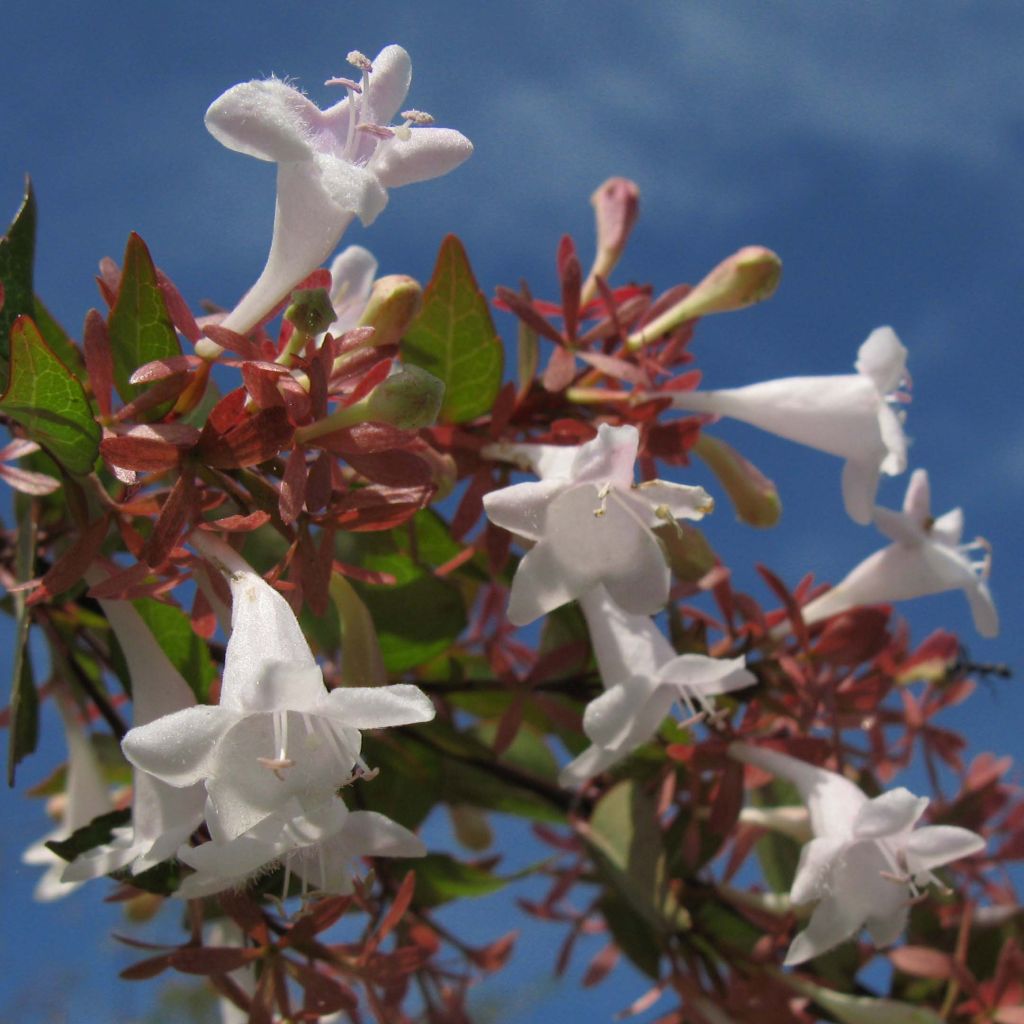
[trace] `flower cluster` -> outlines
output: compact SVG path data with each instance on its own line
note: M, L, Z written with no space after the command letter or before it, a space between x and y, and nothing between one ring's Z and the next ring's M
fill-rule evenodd
M741 310L774 294L782 261L764 246L743 246L690 288L610 284L640 210L636 184L612 178L593 193L597 244L589 273L570 237L557 245L558 302L499 287L494 306L518 318L519 380L504 378L504 347L460 240L445 239L430 283L387 274L361 245L334 251L354 218L369 226L384 209L389 188L446 174L471 154L469 140L402 105L412 76L407 53L390 45L372 60L353 50L343 100L324 110L279 78L234 85L208 108L206 126L223 145L277 165L277 209L267 266L233 310L198 317L134 234L121 266L105 259L98 282L109 311L87 314L81 349L68 338L58 354L27 308L9 318L0 413L13 434L0 477L19 491L18 528L0 537L0 572L19 631L10 723L12 770L33 748L39 697L54 696L66 730L68 769L43 786L59 806L60 829L24 857L47 870L36 895L49 900L106 874L146 913L164 896L189 899L189 939L128 969L131 978L170 968L208 975L233 1015L261 1021L334 1019L465 1023L468 988L511 955L513 935L473 948L436 919L436 906L508 886L488 820L492 812L527 819L553 854L520 873L550 878L549 895L522 908L569 927L560 970L582 935L607 934L585 977L596 983L623 954L658 982L644 1002L674 991L682 1006L663 1020L809 1022L811 999L836 1019L908 1019L903 1002L850 994L867 948L816 973L815 959L866 931L880 950L909 934L909 944L888 954L901 973L948 987L915 989L898 973L891 993L973 1021L1011 1021L1012 973L1024 958L1012 929L1018 897L994 868L1024 857L1024 806L995 757L963 761L963 740L931 719L970 694L969 664L952 635L938 632L915 650L890 603L963 589L981 636L997 634L987 541L962 542L962 511L932 516L927 472L913 471L901 512L876 505L880 477L906 471L907 350L888 326L871 331L850 374L780 378L728 389L700 389L693 348L697 318ZM807 577L795 590L759 565L777 608L748 595L701 531L722 490L747 524L773 527L782 509L776 485L712 431L727 416L843 459L842 496L849 517L891 541L829 589ZM931 800L886 785L919 748L935 792ZM36 692L26 653L33 628L49 643L55 680ZM35 374L60 383L52 410L27 401ZM755 849L771 892L736 884ZM457 852L428 852L424 838L438 835L444 806ZM692 458L706 462L717 484L682 483ZM968 957L972 927L1006 928ZM31 278L1 282L0 296L31 295ZM950 875L946 902L925 900Z

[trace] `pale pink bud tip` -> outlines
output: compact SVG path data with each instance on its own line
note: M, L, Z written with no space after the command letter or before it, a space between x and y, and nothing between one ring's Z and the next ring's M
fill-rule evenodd
M639 211L639 189L633 181L619 176L607 180L591 195L591 202L595 209L597 225L599 249L606 249L619 252L623 249L637 219Z

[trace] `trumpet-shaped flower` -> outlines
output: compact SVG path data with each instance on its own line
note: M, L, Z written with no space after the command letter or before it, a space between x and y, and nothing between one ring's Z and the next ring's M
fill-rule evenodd
M379 263L369 250L357 245L347 247L335 257L330 268L332 282L330 294L330 301L335 313L335 318L326 331L336 337L357 326L369 298Z
M427 852L419 838L384 815L367 811L350 811L339 799L323 803L310 812L305 811L298 800L291 799L276 813L236 838L224 843L211 842L195 847L183 847L179 853L180 859L196 870L182 882L175 895L184 898L197 898L240 887L251 877L280 862L284 863L287 873L301 878L304 889L324 893L346 894L352 890L352 864L363 856L421 857Z
M597 587L580 597L605 692L587 705L582 726L592 745L564 768L559 779L564 786L576 786L622 759L653 736L674 704L683 707L690 722L715 716L712 697L753 685L757 678L744 667L744 658L717 659L695 654L677 655L650 617L629 614L612 601L603 587Z
M434 717L433 705L418 688L408 685L328 690L297 621L286 601L231 551L232 564L227 566L232 594L232 629L226 652L220 705L190 707L131 730L121 744L130 762L174 787L187 787L203 781L207 792L206 819L212 838L220 844L235 839L272 816L279 815L294 798L308 815L335 796L339 788L366 772L360 756L361 730L425 721Z
M877 947L893 944L905 928L910 906L923 886L940 883L933 870L985 848L983 837L955 825L915 827L930 802L900 787L870 800L847 778L784 754L743 743L733 743L728 750L734 758L759 767L794 784L807 806L814 837L802 850L789 899L797 905L818 901L806 929L795 937L784 962L793 966L826 952L866 927Z
M880 474L896 475L906 470L906 442L900 417L890 405L904 396L897 390L906 382L906 350L891 327L880 327L872 332L857 352L856 374L781 378L734 389L670 393L676 406L685 410L732 417L790 440L846 459L841 482L847 513L859 524L870 523Z
M35 900L49 902L67 895L78 887L82 880L70 880L63 877L67 862L47 847L46 842L68 839L77 829L88 825L94 818L112 811L112 806L99 763L89 738L72 709L59 697L57 703L64 727L68 750L67 779L59 827L26 849L22 855L22 863L46 868L33 893Z
M661 545L651 528L678 519L701 519L714 505L704 489L656 480L636 485L632 479L639 442L638 430L630 425L615 427L602 423L595 438L581 446L563 447L525 444L491 446L491 456L527 464L541 477L540 481L515 484L484 496L484 509L493 523L535 544L520 563L512 584L508 616L513 625L525 625L602 583L614 601L630 613L641 615L655 612L667 602L670 574Z
M430 116L411 110L402 114L402 124L392 126L411 81L411 62L404 48L391 44L372 61L357 53L349 54L350 60L362 72L360 81L331 80L347 88L348 97L323 112L294 87L276 78L235 85L212 103L206 115L206 127L226 147L278 165L276 209L273 236L266 266L255 284L221 325L240 333L246 333L287 296L292 288L327 259L355 215L368 226L387 204L387 189L444 175L471 155L473 145L457 131L430 126ZM207 340L196 347L205 358L219 354L220 348Z
M64 870L64 880L85 880L128 867L136 875L170 857L202 821L205 793L201 783L177 789L142 770L133 771L132 821L130 826L115 829L110 842L80 855ZM101 605L124 653L132 683L134 725L141 726L196 704L193 693L130 602L101 600ZM93 581L101 577L90 575Z
M990 550L986 541L979 539L965 545L960 543L963 527L963 513L958 507L936 518L931 515L929 479L925 470L917 469L911 476L901 512L875 507L874 523L893 543L869 556L828 592L807 604L802 610L805 622L813 623L856 606L902 600L961 588L967 596L976 628L983 637L994 637L998 631L998 616L986 581L990 570ZM980 559L972 560L971 555L978 550L983 554Z

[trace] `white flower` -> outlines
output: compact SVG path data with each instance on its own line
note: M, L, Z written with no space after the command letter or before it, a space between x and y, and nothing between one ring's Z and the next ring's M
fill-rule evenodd
M101 876L127 867L135 875L173 856L178 847L202 822L205 794L201 783L178 789L139 769L133 773L132 821L130 826L114 829L111 842L84 853L67 866L63 879L79 881ZM172 664L141 617L128 601L101 600L100 604L125 656L132 684L133 721L137 727L196 704L193 692ZM87 576L93 583L104 577L91 569Z
M496 445L489 450L491 457L525 461L542 480L517 484L484 495L484 509L493 523L535 544L519 564L511 589L508 617L514 625L524 625L579 596L602 583L614 601L634 615L658 611L667 601L670 578L663 550L651 527L678 519L700 519L714 504L704 489L656 480L636 485L632 476L639 443L638 431L631 425L613 427L602 423L595 438L582 446Z
M736 742L728 750L734 758L758 766L794 784L807 806L814 838L803 848L790 894L791 902L798 905L818 900L806 929L795 937L784 964L795 965L822 954L866 928L878 948L894 943L906 926L910 903L924 886L939 883L932 869L980 851L986 845L982 836L956 826L928 826L914 829L930 801L901 787L869 800L857 786L842 776L781 753Z
M903 396L896 391L906 380L906 350L891 327L881 327L874 330L858 350L857 374L782 378L726 390L670 393L677 408L731 417L791 440L845 459L842 482L846 512L859 524L870 523L880 474L896 475L906 470L906 442L900 417L889 404Z
M176 895L183 898L197 898L240 887L252 876L279 862L284 862L287 873L301 878L305 892L344 894L352 891L352 863L364 856L418 857L425 855L426 849L419 838L384 815L368 811L349 811L339 799L324 803L310 812L305 811L296 799L292 799L276 814L266 818L252 829L225 843L211 842L195 847L183 847L179 852L180 859L196 870L181 883Z
M560 774L561 785L575 786L616 763L653 736L674 704L683 706L691 722L715 714L711 697L755 684L757 678L744 668L744 658L717 659L695 654L677 655L651 618L625 613L608 595L604 587L597 587L580 598L601 676L606 692L589 703L584 713L583 728L593 745L568 764Z
M384 208L390 188L443 175L465 160L472 152L472 144L457 131L429 126L430 117L409 110L398 127L389 125L401 107L411 81L411 62L404 48L391 44L371 62L357 54L349 55L362 70L361 82L337 81L347 87L349 96L323 112L294 87L276 78L235 85L212 103L206 115L206 127L225 147L277 164L277 201L272 242L264 272L221 326L245 334L287 296L292 288L327 259L355 215L368 226ZM199 354L212 359L221 349L207 340L196 346Z
M23 863L47 868L37 883L33 895L37 901L48 902L65 896L80 886L81 880L70 881L62 878L68 863L44 844L49 841L66 840L78 829L87 825L96 817L108 813L113 809L99 763L88 735L78 720L74 709L65 704L64 698L57 698L56 702L64 727L69 754L65 792L59 827L26 849L21 858Z
M977 630L985 637L993 637L999 632L998 616L986 581L990 570L990 553L988 543L980 539L965 545L960 544L963 527L963 513L958 507L937 518L931 516L929 479L925 470L917 469L911 476L901 512L875 507L874 523L893 543L869 556L828 592L804 606L802 612L805 622L812 623L857 606L903 600L960 588L966 594ZM971 553L980 550L983 557L972 561Z
M406 685L328 690L288 603L232 552L229 578L233 597L231 637L227 646L219 705L187 708L130 731L121 745L131 763L173 786L184 787L203 781L207 792L206 821L215 842L226 844L272 816L280 815L294 798L308 815L335 797L338 789L366 771L360 756L360 729L379 728L429 720L435 715L432 703L416 686ZM213 541L203 540L204 549L213 549Z

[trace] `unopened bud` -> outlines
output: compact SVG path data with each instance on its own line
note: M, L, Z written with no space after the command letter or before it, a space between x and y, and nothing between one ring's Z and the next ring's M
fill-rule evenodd
M387 378L365 398L365 414L368 421L386 423L403 430L415 430L435 423L444 397L445 386L442 381L422 368L412 364L405 364Z
M703 431L691 451L703 460L715 474L733 502L738 518L749 525L762 528L774 526L780 517L782 508L777 490L773 482L731 446Z
M387 275L376 280L373 284L370 296L359 322L359 326L371 326L376 330L371 343L375 346L393 345L398 343L422 307L422 287L415 279L404 275Z
M350 582L336 571L331 577L329 591L338 612L342 636L342 673L346 685L361 687L385 685L388 681L387 671L384 664L377 632L370 612Z
M628 346L635 350L665 334L684 323L704 315L737 310L762 301L773 295L781 279L782 263L777 254L763 246L747 246L720 263L682 299L651 322L629 337Z
M285 309L284 318L292 323L297 330L308 336L314 336L326 331L336 318L327 290L323 288L297 289L293 292L291 304Z
M591 202L595 211L597 246L595 259L582 290L582 301L586 302L593 298L597 288L596 277L607 278L618 262L638 217L639 209L639 189L633 181L619 176L607 180L591 195Z
M656 526L654 532L661 542L670 568L676 579L689 583L696 583L715 567L718 561L715 553L700 530L687 522L678 520Z

